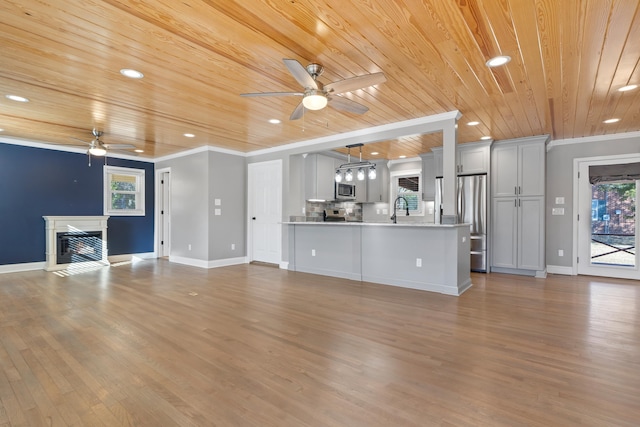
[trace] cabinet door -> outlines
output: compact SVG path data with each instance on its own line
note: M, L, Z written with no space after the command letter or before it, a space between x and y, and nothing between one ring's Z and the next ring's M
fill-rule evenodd
M492 157L491 170L492 196L516 196L518 188L518 145L509 145L505 146L494 147Z
M365 174L365 179L361 181L356 179L354 179L356 193L356 200L354 200L358 203L366 202L368 196L367 192L368 188L368 180Z
M526 144L519 146L518 161L519 159L519 175L518 179L519 191L519 195L524 196L540 196L545 194L545 163L546 149L544 143L538 144Z
M382 202L389 202L389 171L385 161L375 161L376 167L376 178L372 180L368 179L367 184L367 197L366 201L371 203Z
M433 153L422 154L422 184L423 200L428 201L433 201L435 198L435 179L436 175L435 170L435 161Z
M458 173L463 174L468 174L487 173L489 164L489 146L484 146L480 147L472 146L468 148L463 144L458 146Z
M434 151L434 164L435 176L438 177L442 177L443 175L443 154L442 150L437 150L439 151Z
M545 212L544 203L544 197L540 196L534 197L522 197L518 199L518 268L530 270L543 270L545 262L544 257L544 216Z
M334 191L335 182L334 177L335 171L333 158L318 154L309 154L305 160L305 199L334 200Z
M494 198L492 206L492 266L506 268L517 268L517 248L518 226L518 217L517 198L513 197L506 197L504 198Z

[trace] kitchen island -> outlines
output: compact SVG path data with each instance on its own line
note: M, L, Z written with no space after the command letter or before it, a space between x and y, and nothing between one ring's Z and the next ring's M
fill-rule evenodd
M400 224L382 223L366 223L288 222L289 232L289 270L370 282L435 292L451 295L460 295L471 286L470 269L469 224L448 225L415 223Z

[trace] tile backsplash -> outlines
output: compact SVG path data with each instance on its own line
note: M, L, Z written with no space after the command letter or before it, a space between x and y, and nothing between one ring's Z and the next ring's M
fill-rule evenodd
M353 202L311 202L307 201L305 205L306 221L313 222L311 221L323 222L323 213L325 209L337 209L342 208L347 211L346 220L355 222L362 221L362 204Z

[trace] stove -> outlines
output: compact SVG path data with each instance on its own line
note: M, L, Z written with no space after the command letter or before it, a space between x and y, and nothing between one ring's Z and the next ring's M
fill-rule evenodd
M346 213L345 209L341 208L338 209L326 209L325 208L323 217L325 222L342 222L346 221Z

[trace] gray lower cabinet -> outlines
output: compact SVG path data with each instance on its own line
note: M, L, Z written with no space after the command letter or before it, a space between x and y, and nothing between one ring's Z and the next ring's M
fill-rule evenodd
M502 197L493 199L492 210L492 267L509 269L530 270L540 271L545 269L544 250L544 224L545 202L543 196L524 196L522 197Z

